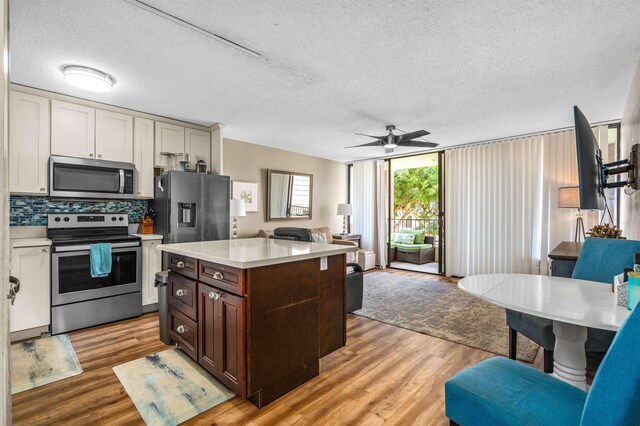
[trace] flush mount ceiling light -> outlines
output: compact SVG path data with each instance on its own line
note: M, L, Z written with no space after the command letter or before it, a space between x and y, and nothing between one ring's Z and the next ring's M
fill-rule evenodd
M74 86L87 90L98 92L106 92L111 90L114 83L113 77L101 71L87 67L74 65L71 65L63 67L62 71L67 82Z

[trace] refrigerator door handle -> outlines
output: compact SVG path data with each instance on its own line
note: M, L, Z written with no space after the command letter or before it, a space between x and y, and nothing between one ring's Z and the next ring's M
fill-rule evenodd
M157 184L158 189L160 189L163 193L164 191L164 186L163 188L161 179L158 179Z

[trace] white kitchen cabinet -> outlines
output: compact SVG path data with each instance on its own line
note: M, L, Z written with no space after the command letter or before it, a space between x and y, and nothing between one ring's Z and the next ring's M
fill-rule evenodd
M14 304L10 306L10 332L26 330L50 325L50 241L45 245L23 246L16 247L16 240L12 240L11 261L10 271L12 275L20 280L20 289L16 296Z
M10 193L45 195L48 193L48 164L50 152L50 108L49 99L19 92L10 91L9 128L9 157Z
M185 153L185 127L159 122L155 122L155 166L166 168L167 166L167 157L161 155L161 152L178 153Z
M135 166L134 185L136 197L145 198L154 198L154 121L138 117L134 118L134 136L133 140L134 146L134 158L133 162Z
M195 165L198 160L204 160L210 168L211 166L211 137L210 132L203 131L187 128L185 128L185 152L190 153L190 162L188 166L189 170L195 170Z
M95 157L101 159L131 163L133 162L133 117L128 115L97 109L95 112Z
M75 157L90 158L94 158L95 154L95 109L80 105L55 100L51 100L51 154Z
M155 286L155 274L162 270L162 255L161 251L157 249L157 245L161 244L162 240L162 236L158 235L139 235L143 238L142 245L142 306L158 303L158 292Z

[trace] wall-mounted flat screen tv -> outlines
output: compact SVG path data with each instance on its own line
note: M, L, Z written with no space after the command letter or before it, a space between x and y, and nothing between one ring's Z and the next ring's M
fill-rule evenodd
M580 203L580 208L586 210L600 210L604 209L604 195L602 183L602 163L598 143L595 135L588 121L578 107L574 105L575 131L576 137Z

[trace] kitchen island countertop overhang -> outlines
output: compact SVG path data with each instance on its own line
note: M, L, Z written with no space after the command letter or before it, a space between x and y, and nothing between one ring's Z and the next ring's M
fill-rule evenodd
M159 245L158 249L167 252L243 269L286 263L294 261L344 254L357 251L357 247L322 243L315 243L263 238L249 238L247 239L211 241L167 244Z

